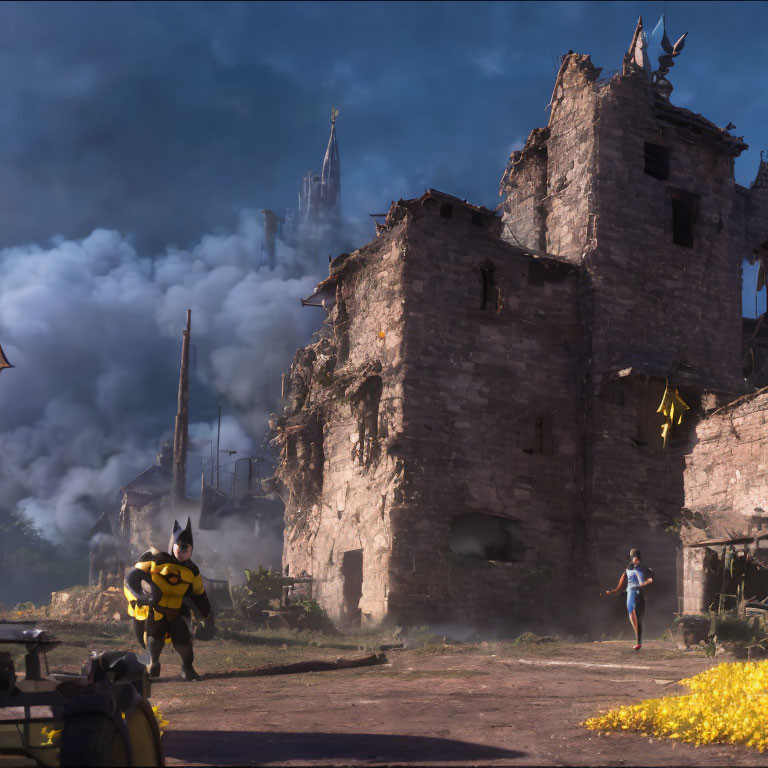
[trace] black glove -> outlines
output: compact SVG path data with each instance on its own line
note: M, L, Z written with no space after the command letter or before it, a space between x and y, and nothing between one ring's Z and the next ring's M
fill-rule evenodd
M162 598L162 592L158 586L152 581L151 576L142 570L134 567L128 573L125 578L124 584L134 597L139 605L149 605L155 608ZM150 594L145 591L144 585L149 586Z
M194 634L195 640L206 641L210 640L216 635L216 627L212 616L210 616L198 624Z

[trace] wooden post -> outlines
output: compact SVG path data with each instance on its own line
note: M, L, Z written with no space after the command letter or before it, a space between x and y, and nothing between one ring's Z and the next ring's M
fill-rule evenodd
M216 471L216 488L220 490L220 443L221 421L221 403L218 406L218 426L217 430L216 453L215 461Z
M189 355L191 324L191 310L187 309L186 328L183 333L178 395L177 415L175 423L173 457L173 476L172 499L175 503L185 498L186 470L188 430L189 387Z

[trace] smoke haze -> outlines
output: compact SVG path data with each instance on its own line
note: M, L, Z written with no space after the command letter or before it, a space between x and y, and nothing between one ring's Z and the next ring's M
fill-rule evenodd
M221 448L246 456L257 453L265 433L268 414L277 407L281 372L287 370L296 348L306 342L319 321L318 310L301 308L300 298L309 295L324 270L278 240L276 268L258 266L263 234L258 214L245 211L235 233L206 236L187 250L172 248L153 260L139 254L117 231L97 230L80 241L61 240L47 248L31 245L0 250L0 321L4 350L15 368L5 372L0 381L0 505L27 513L53 540L80 541L101 512L118 509L119 488L152 463L161 439L171 436L176 407L181 332L187 307L192 309L192 342L196 347L197 365L191 391L189 487L199 488L199 465L194 452L207 456L216 431L216 401L223 401Z

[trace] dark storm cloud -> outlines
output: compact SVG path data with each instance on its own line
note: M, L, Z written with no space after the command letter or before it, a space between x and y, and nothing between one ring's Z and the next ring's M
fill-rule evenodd
M56 5L31 8L16 6L0 10L6 15L2 59L3 113L15 116L5 133L15 135L0 164L12 180L13 192L3 219L2 238L5 243L40 239L54 233L81 237L97 226L114 227L156 247L170 241L185 244L205 232L232 226L244 205L269 205L272 195L289 199L277 180L285 175L295 190L298 179L283 167L287 146L300 147L303 125L293 119L290 106L308 101L300 84L250 57L231 67L220 66L212 52L213 40L203 12L195 6Z
M232 228L242 207L293 207L300 175L321 162L331 105L340 106L339 136L344 173L343 200L346 212L357 219L397 197L416 195L431 185L484 204L496 205L496 186L510 149L522 143L531 129L542 124L559 56L570 48L589 53L606 72L618 69L640 12L653 24L663 8L662 3L424 3L294 3L7 3L0 6L0 167L3 175L0 244L43 240L53 234L80 238L97 226L119 229L138 243L161 249L166 242L187 243L208 232ZM768 20L766 4L675 4L668 8L672 32L690 30L686 51L673 71L677 100L723 124L731 120L756 144L765 144L765 72L759 57L761 29ZM752 151L739 163L740 181L747 184L758 160Z

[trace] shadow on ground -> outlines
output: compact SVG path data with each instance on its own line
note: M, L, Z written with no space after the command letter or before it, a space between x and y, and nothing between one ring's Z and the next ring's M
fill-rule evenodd
M355 760L386 763L409 761L429 762L435 764L466 763L479 760L515 759L525 756L522 752L455 740L429 737L359 733L317 733L229 731L201 731L168 731L163 738L165 756L194 764L233 765L257 765L287 761L338 761Z

